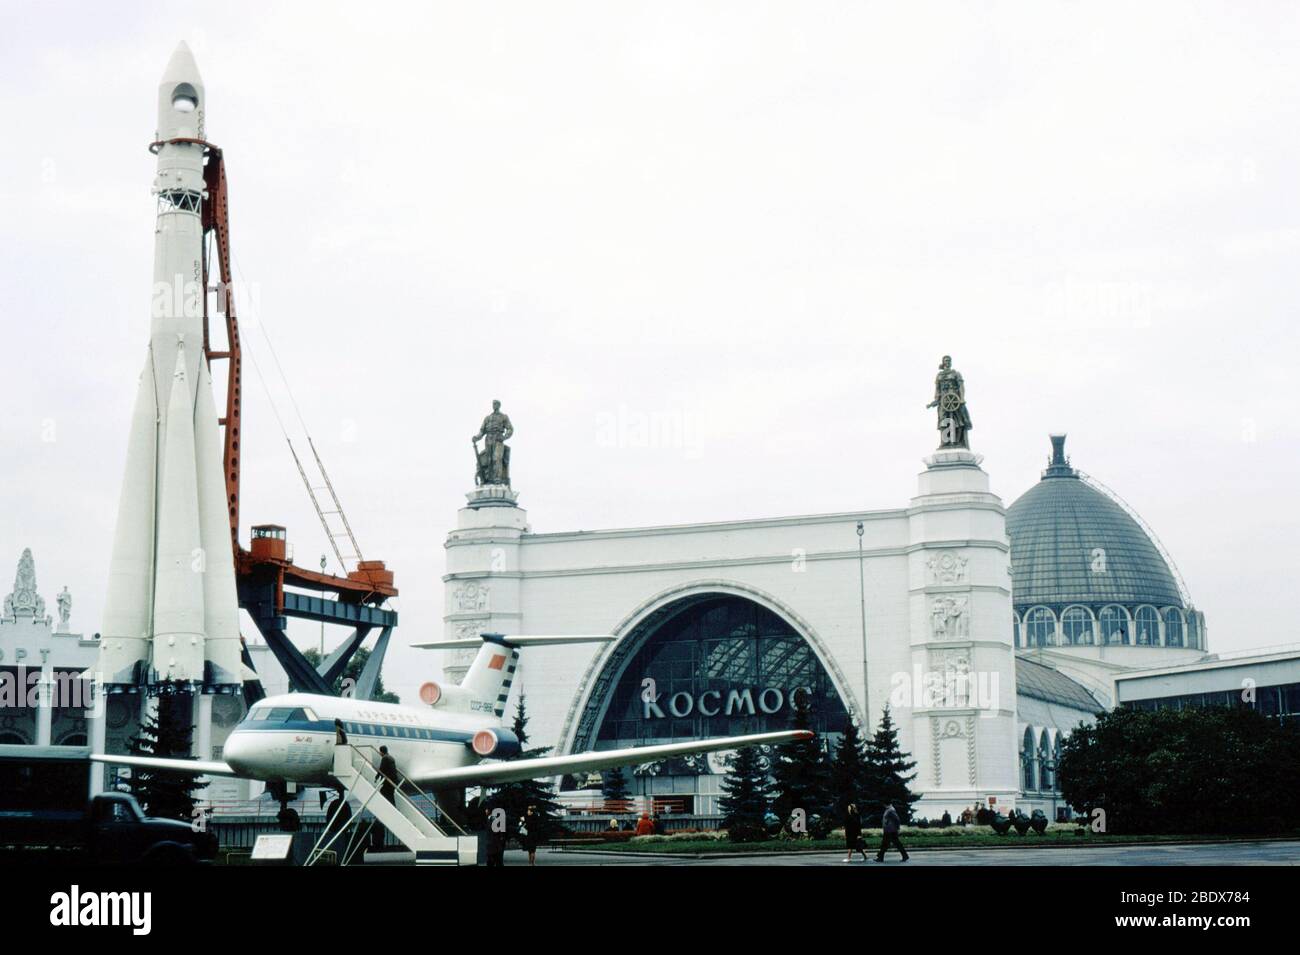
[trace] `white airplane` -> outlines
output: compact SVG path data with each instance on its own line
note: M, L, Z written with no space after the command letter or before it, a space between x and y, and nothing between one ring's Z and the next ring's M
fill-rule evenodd
M263 699L254 705L225 741L223 762L93 753L91 760L121 766L277 782L332 785L337 722L341 724L348 742L356 746L387 746L401 773L411 782L425 789L451 789L472 786L494 786L509 782L644 763L671 756L682 756L767 744L781 744L812 737L812 732L794 730L510 761L505 758L520 752L520 742L501 720L521 647L613 641L613 636L506 636L485 633L480 640L456 640L414 645L423 649L448 649L479 646L479 651L460 686L423 685L421 694L428 706L416 707L297 692Z

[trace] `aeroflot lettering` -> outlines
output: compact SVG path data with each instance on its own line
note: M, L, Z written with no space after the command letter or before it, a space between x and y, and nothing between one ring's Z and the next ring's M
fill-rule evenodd
M684 718L697 713L704 717L763 714L774 715L788 705L793 710L798 693L811 694L811 687L803 686L791 689L788 693L777 687L733 689L727 692L724 700L722 690L707 690L700 693L697 700L689 691L680 691L667 698L666 709L659 705L658 698L643 698L643 719L654 719L667 717Z

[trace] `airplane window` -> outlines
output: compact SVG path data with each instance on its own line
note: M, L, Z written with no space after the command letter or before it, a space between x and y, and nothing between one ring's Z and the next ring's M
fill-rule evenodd
M263 706L259 707L254 707L245 718L249 721L259 721L267 719L268 715L270 711L270 707Z
M285 719L288 721L304 721L307 719L306 712L304 708L299 707L292 710Z
M287 707L275 707L270 710L266 718L268 721L279 722L287 721L294 709Z
M313 710L309 708L304 708L305 719L306 719L312 722L317 722L318 718Z

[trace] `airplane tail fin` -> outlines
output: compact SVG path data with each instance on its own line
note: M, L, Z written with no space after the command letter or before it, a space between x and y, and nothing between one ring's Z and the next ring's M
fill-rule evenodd
M474 700L491 702L494 715L502 717L518 663L519 650L525 647L611 642L617 638L610 635L578 636L522 636L485 633L478 639L460 639L414 644L415 649L460 649L478 646L479 651L460 685Z

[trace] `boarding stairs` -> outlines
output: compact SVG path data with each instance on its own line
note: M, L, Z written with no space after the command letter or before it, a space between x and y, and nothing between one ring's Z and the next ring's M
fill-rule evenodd
M306 860L306 866L315 865L330 852L343 864L359 859L366 862L389 861L394 854L369 849L375 823L382 825L405 846L407 852L393 861L413 861L418 865L475 865L478 857L478 836L467 833L444 812L437 812L438 822L429 817L413 799L414 795L427 805L436 807L436 801L403 775L391 781L396 789L392 803L380 791L386 778L378 771L379 753L374 747L341 743L334 746L332 774L343 788L343 798L356 805L349 820L342 825L328 824Z

